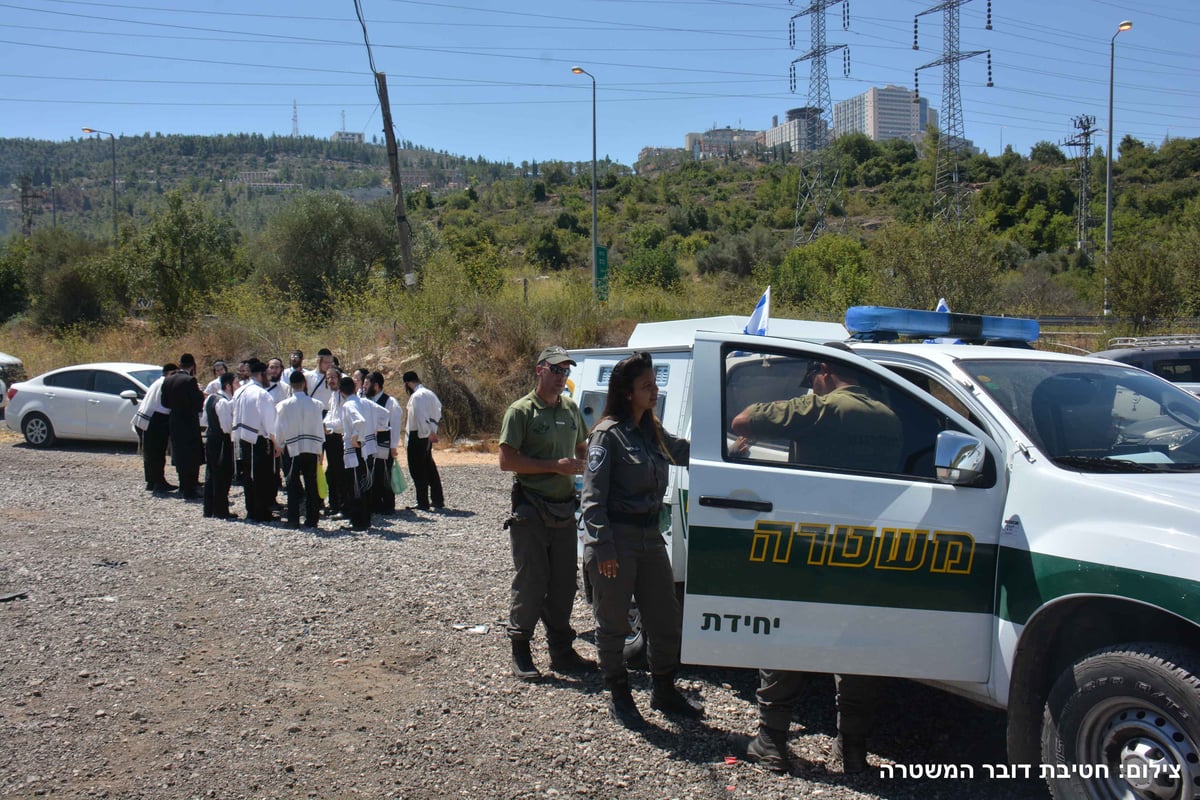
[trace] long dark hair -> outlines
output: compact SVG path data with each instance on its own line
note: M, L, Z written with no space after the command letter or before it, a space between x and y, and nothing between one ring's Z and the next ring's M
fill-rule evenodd
M631 397L634 389L634 382L647 371L653 371L652 356L647 352L640 352L623 359L615 365L610 375L606 400L601 419L609 418L637 425L647 437L655 441L668 460L674 463L666 447L661 434L662 427L652 408L647 410L640 420L634 420Z

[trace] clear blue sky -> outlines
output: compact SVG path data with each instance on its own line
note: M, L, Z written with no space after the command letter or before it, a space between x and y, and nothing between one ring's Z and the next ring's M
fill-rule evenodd
M796 19L796 49L788 48L789 21L809 0L522 0L361 0L377 68L387 74L397 135L421 145L494 160L591 159L591 81L569 71L577 63L597 77L599 153L631 165L643 145L682 147L685 134L717 125L761 129L807 99L809 64L798 64L796 92L789 91L789 64L808 50L810 15ZM18 0L0 3L0 136L62 140L81 136L82 125L131 136L149 133L290 133L295 99L300 133L323 137L340 128L381 136L381 118L353 0L148 0ZM1006 144L1027 155L1034 142L1071 137L1073 115L1093 114L1102 147L1106 132L1110 38L1123 18L1135 23L1116 40L1115 141L1128 134L1157 145L1166 137L1200 137L1200 4L1195 0L1121 1L1095 0L993 0L991 32L984 29L987 0L974 0L961 8L961 50L992 50L994 88L986 88L986 61L981 57L960 63L965 135L995 155ZM920 17L920 52L912 50L913 16L938 0L850 0L850 30L842 30L842 4L827 12L828 43L849 45L851 75L844 79L840 53L827 61L834 102L879 85L912 86L914 68L942 56L941 12ZM921 72L920 92L942 113L942 74L939 68Z

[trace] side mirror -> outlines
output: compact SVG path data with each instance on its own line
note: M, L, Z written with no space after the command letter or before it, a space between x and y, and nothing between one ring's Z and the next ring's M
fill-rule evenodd
M128 400L135 404L139 401L138 393L131 389L123 390L119 395L120 397Z
M937 480L942 483L958 486L974 484L981 476L985 465L986 451L982 443L975 437L955 431L943 431L938 434L935 452L935 464Z

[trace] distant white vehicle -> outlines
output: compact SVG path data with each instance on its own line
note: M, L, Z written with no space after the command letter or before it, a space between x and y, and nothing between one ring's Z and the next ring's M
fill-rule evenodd
M137 437L130 426L138 404L152 382L162 374L161 366L124 362L107 362L77 365L54 370L29 380L12 384L7 391L8 405L5 422L10 429L22 433L27 443L36 447L48 447L58 439L68 439L137 442Z

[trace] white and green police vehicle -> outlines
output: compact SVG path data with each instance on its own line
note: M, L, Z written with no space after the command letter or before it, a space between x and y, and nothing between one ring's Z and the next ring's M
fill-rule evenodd
M1200 399L1145 371L1110 361L1030 349L1039 334L1034 321L857 306L847 313L846 326L771 320L770 337L738 334L746 319L733 317L642 325L622 350L575 351L574 394L587 414L599 415L611 365L631 351L648 350L656 357L663 424L692 441L690 468L674 475L663 526L685 589L683 655L685 663L916 678L1007 712L1009 758L1047 780L1056 798L1138 798L1172 800L1200 797ZM729 421L749 404L795 397L813 360L836 362L897 415L902 425L902 457L866 470L848 470L787 440L737 441ZM821 344L846 340L852 354ZM932 342L896 343L902 337L933 338Z

